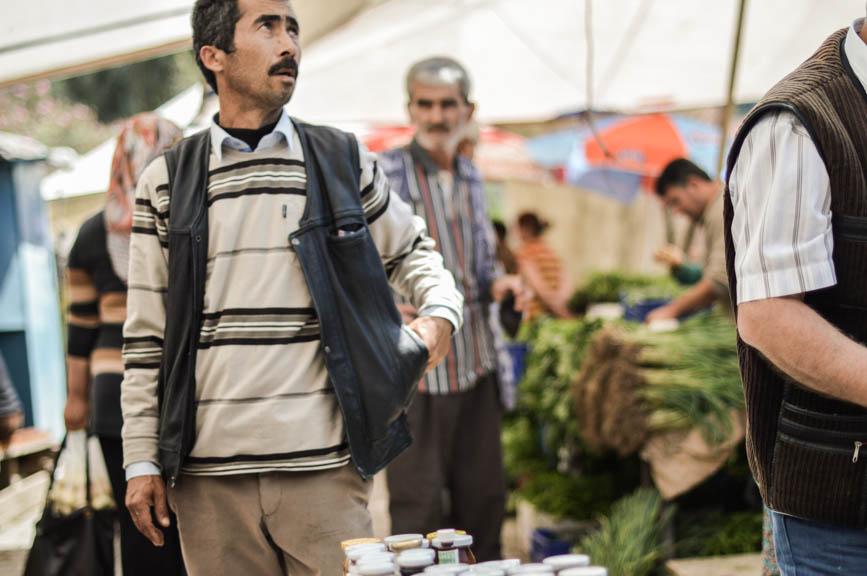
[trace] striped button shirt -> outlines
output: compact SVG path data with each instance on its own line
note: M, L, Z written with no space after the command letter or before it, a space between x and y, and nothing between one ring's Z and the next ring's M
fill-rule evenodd
M833 245L830 180L822 158L804 126L792 113L783 111L765 115L749 132L731 174L729 185L734 211L732 234L736 253L737 303L804 293L836 285L836 273L833 262ZM856 75L867 91L867 46L858 35L865 19L860 19L850 28L844 43L844 50Z
M306 173L302 147L286 115L255 151L241 151L245 146L213 127L207 202L209 233L203 316L199 336L196 367L196 440L183 468L183 473L215 475L277 471L308 471L338 467L349 461L341 412L325 366L318 319L303 271L289 244L289 235L296 230L306 205ZM125 465L156 461L157 410L156 385L165 321L165 296L168 279L169 200L165 160L160 157L145 170L139 184L131 248L129 315L124 330L125 377L123 386ZM460 321L461 299L421 221L390 191L388 181L369 152L362 148L359 190L372 237L391 272L392 285L420 308L445 307Z
M381 162L394 190L426 221L428 229L443 257L446 268L453 273L458 288L464 296L464 325L453 337L451 348L444 362L427 374L420 384L420 392L432 394L448 394L472 389L481 377L497 370L497 355L489 321L490 288L495 276L495 262L493 232L486 215L486 204L481 176L472 163L461 157L457 157L454 172L442 171L414 140L408 147L389 151L381 155Z

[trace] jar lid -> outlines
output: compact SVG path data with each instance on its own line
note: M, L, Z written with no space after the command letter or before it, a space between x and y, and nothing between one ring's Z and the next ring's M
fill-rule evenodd
M529 574L553 574L554 572L553 567L539 563L533 563L513 567L508 570L508 575Z
M352 546L345 549L345 555L351 561L355 562L363 555L373 552L385 552L386 550L385 544L381 543L366 543Z
M424 570L424 573L455 574L461 574L467 571L470 567L466 564L461 563L457 564L443 564L430 566Z
M456 548L467 548L473 546L473 537L469 535L456 535L447 540L435 538L431 541L431 546L435 548L439 548L444 546Z
M357 564L372 563L372 562L385 561L393 562L396 555L392 552L382 551L375 551L363 555L358 559Z
M376 562L378 563L363 564L356 569L361 576L387 576L385 575L393 576L394 572L394 567L393 563L387 562Z
M341 549L345 550L350 547L361 544L379 543L383 542L377 538L355 538L357 539L346 540L341 542Z
M404 534L400 535L395 535L385 538L384 541L388 549L394 551L400 551L426 547L427 541L422 534Z
M455 547L469 547L473 545L474 540L471 535L456 535L453 543Z
M436 539L440 542L444 544L449 544L453 542L456 535L457 535L455 529L439 529L436 533Z
M608 576L608 572L605 567L597 566L588 566L586 567L570 568L559 573L559 576Z
M492 567L484 567L472 566L465 574L481 575L486 576L506 576L506 572L504 568Z
M563 570L568 568L577 567L585 567L590 566L590 560L589 556L581 554L565 554L561 555L553 556L544 559L543 563L553 567L557 571Z
M435 552L430 549L414 549L401 553L396 560L399 567L416 568L429 566L433 564L435 560Z

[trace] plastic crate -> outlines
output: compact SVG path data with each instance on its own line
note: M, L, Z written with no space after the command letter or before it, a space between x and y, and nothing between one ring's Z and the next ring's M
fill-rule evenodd
M570 541L561 538L555 531L545 528L539 528L533 531L531 543L530 558L530 562L540 562L545 558L551 556L570 553L572 544Z
M625 299L621 300L624 310L623 318L626 320L643 323L647 315L652 311L669 303L672 300L669 298L655 299L646 300L630 305L626 303Z
M526 357L529 351L529 344L525 342L512 342L505 345L511 357L513 368L514 382L516 386L522 378L526 369Z

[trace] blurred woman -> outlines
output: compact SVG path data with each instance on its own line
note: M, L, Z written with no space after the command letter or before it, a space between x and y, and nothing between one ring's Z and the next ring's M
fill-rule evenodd
M541 314L546 313L563 319L572 316L567 306L571 287L562 266L561 260L541 237L550 224L541 221L535 213L525 212L518 217L518 232L522 243L516 255L520 272L526 283L536 296L526 309L525 314L528 319L532 319Z
M67 284L69 292L68 326L66 428L71 431L88 427L100 440L118 509L120 524L122 566L124 576L159 574L165 576L185 574L174 515L170 527L165 530L165 545L157 549L137 530L125 505L126 484L122 459L120 389L124 368L121 354L123 343L122 327L126 317L126 300L130 234L133 224L136 181L147 164L180 138L181 132L174 124L154 114L140 114L126 121L118 138L111 169L111 177L104 209L84 222L68 257Z

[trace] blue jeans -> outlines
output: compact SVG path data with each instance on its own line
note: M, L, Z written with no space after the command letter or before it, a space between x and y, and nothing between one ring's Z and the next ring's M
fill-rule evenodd
M783 576L867 575L867 531L849 529L787 516L770 511L773 526L777 563Z

